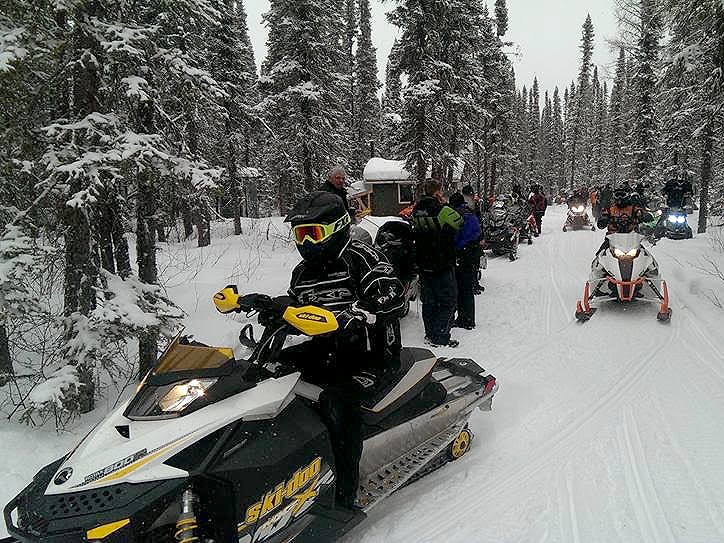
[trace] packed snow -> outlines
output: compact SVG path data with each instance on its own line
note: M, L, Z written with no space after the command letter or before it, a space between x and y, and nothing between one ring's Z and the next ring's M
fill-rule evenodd
M561 232L566 208L553 207L543 220L543 235L531 246L521 245L518 261L490 257L484 279L485 293L477 297L477 330L453 330L462 345L457 349L439 349L440 356L471 356L497 377L500 388L490 413L475 412L470 425L476 436L469 454L393 495L342 541L346 543L473 542L711 542L724 540L724 355L722 278L716 276L715 265L724 270L724 248L716 236L700 235L689 241L662 240L652 249L671 288L673 318L667 325L656 321L656 306L604 306L587 324L576 323L573 314L594 254L604 236L598 231ZM243 319L220 316L210 301L217 289L234 282L245 292L285 293L291 269L299 258L280 219L244 221L244 233L236 238L229 223L215 225L213 245L199 250L192 241L162 245L158 262L168 295L184 309L186 330L200 340L220 345L234 345ZM110 398L61 436L47 428L29 429L7 420L0 428L2 480L0 502L5 503L23 487L40 467L65 453L116 402ZM419 306L402 323L405 344L422 345L423 336ZM362 223L374 233L381 219L372 217Z

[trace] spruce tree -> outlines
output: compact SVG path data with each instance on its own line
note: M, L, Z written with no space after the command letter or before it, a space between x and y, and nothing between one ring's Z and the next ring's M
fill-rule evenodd
M658 137L656 115L656 88L657 80L655 71L659 55L659 43L661 28L656 0L640 0L640 15L641 25L634 54L635 64L635 71L632 82L632 92L635 105L632 130L633 144L633 176L636 180L643 181L651 174L655 161Z
M276 182L280 211L285 212L302 193L312 191L330 166L343 158L347 129L343 115L344 96L340 91L346 78L336 70L343 64L344 53L338 35L338 13L332 0L272 0L269 12L264 17L269 26L268 55L262 67L261 88L264 96L260 106L272 136L266 155L266 168Z
M506 0L495 0L495 15L497 30L497 35L502 37L507 33L508 27L508 11L506 3Z
M355 174L361 174L363 168L369 158L377 154L376 145L379 139L381 120L381 110L377 93L380 86L377 75L376 50L372 44L371 27L371 16L369 4L369 0L359 0L359 27L360 33L356 53L356 67L355 71L356 87L355 97L356 111L354 137L355 142L354 159L352 163Z

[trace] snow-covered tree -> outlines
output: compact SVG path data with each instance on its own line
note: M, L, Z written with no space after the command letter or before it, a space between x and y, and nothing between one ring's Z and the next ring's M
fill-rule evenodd
M346 131L342 116L343 97L340 92L347 78L336 70L343 64L343 52L337 35L344 29L339 27L338 13L332 0L272 0L269 12L263 16L269 27L268 55L262 67L261 87L264 98L259 106L270 131L266 161L266 169L276 182L281 211L285 211L302 192L311 191L327 169L342 157Z
M356 105L356 114L354 120L354 154L352 162L352 170L355 175L360 175L364 166L369 158L378 151L374 147L378 140L381 128L381 109L377 93L380 87L377 75L377 69L376 50L372 43L371 13L369 4L369 0L359 0L359 40L357 46L355 58L355 90L354 101Z

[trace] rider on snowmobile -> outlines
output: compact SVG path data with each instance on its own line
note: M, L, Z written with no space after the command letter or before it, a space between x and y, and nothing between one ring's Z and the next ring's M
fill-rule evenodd
M679 178L680 179L668 180L661 193L667 197L667 207L683 208L689 199L690 200L693 194L693 188L691 182L687 180Z
M651 215L635 200L631 198L629 191L623 188L619 188L614 191L611 205L601 210L601 216L597 223L599 229L607 228L607 234L618 233L627 233L636 231L640 223L651 219ZM603 243L597 254L609 247L609 240L606 238Z
M403 286L395 276L393 267L379 251L369 245L350 239L350 217L341 198L331 193L318 191L312 193L298 202L285 220L290 223L297 248L303 259L292 272L289 294L298 305L317 305L333 311L339 323L339 330L332 336L319 337L284 350L282 355L300 367L306 379L325 389L319 400L322 415L330 430L337 467L337 502L346 507L353 507L359 480L359 463L362 451L362 435L360 405L362 399L371 392L384 369L398 360L401 346L398 314L404 305Z

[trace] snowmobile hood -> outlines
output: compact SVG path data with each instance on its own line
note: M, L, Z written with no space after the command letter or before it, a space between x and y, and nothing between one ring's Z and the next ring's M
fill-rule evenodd
M607 235L606 237L609 241L610 245L612 249L617 248L625 253L639 248L646 237L636 232L632 232L630 233L615 233Z
M227 425L241 419L254 420L272 418L282 411L294 397L294 388L301 377L298 372L277 379L270 378L249 389L181 417L159 420L133 421L123 416L128 402L112 412L82 440L79 444L64 460L51 480L44 494L61 494L109 486L121 482L133 483L187 477L186 471L164 464L167 459L206 436Z

